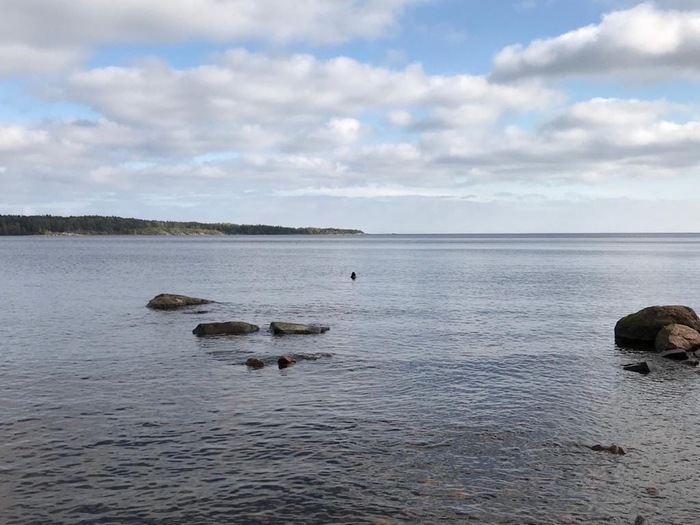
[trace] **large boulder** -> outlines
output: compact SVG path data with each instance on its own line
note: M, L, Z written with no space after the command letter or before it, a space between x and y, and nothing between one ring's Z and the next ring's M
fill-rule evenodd
M229 322L201 323L194 329L192 333L198 336L221 335L243 335L259 331L259 326L240 321L231 321Z
M700 332L700 320L694 310L686 306L671 305L669 306L653 306L645 308L635 313L627 315L618 321L614 331L616 340L629 343L644 343L653 344L659 332L664 326L672 324L684 325Z
M180 308L180 307L198 305L212 303L213 301L205 299L197 298L174 294L167 294L159 294L148 302L147 307L154 309L164 310Z
M274 335L315 334L324 333L330 329L329 327L314 325L280 322L272 322L270 325L270 330Z

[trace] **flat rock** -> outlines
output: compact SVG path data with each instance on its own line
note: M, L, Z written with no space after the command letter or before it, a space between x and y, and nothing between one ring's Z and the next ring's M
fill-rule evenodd
M228 322L200 323L192 332L192 333L198 336L221 335L243 335L259 331L259 326L240 321L230 321Z
M147 307L154 309L165 310L180 308L182 307L212 303L213 301L205 299L197 298L174 294L167 294L159 294L148 302Z
M620 342L653 344L662 328L672 324L684 325L700 333L700 320L694 310L686 306L676 305L667 306L651 306L622 318L616 323L614 331L615 337Z
M646 361L641 362L629 364L623 366L623 370L635 372L645 375L650 373L650 369Z
M276 335L293 335L320 334L329 330L331 328L323 326L281 322L272 322L270 325L270 331Z

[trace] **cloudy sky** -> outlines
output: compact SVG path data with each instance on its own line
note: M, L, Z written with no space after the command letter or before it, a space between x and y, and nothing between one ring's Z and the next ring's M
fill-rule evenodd
M0 214L114 215L153 219L360 228L368 232L519 232L700 231L700 0L397 0L0 0Z

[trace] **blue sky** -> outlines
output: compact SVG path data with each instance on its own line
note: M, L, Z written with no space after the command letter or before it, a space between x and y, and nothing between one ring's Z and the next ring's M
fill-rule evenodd
M0 0L0 213L80 215L99 214L170 220L354 227L370 232L506 232L699 231L700 109L697 96L700 48L700 4L694 0L637 1L613 0L249 0L149 0L114 2L107 0Z

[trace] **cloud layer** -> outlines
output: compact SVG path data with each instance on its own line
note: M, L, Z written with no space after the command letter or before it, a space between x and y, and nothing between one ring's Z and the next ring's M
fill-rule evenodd
M433 229L446 230L451 221L471 220L484 231L503 231L509 208L517 226L530 209L539 218L566 202L579 211L589 205L611 214L612 204L639 206L648 199L665 198L662 210L687 197L700 172L700 118L696 107L661 96L642 97L590 92L583 95L567 92L558 79L640 75L653 83L661 70L665 80L695 77L700 53L700 10L664 10L649 2L604 15L598 23L525 45L512 45L497 52L489 74L436 73L419 62L396 68L346 55L320 56L292 51L289 42L324 44L384 36L399 28L400 15L417 0L276 1L212 0L166 4L154 0L137 2L5 0L0 25L0 74L18 79L28 104L48 110L35 118L0 117L0 208L6 212L57 213L106 213L157 218L356 226L375 231L401 230L380 225L403 220L404 231L420 229L413 206L429 215ZM87 66L85 60L105 43L176 42L186 39L202 39L226 43L205 62L191 67L176 67L164 57L144 57L121 65ZM244 39L274 41L274 48L252 51ZM491 226L475 217L484 210L498 218ZM466 231L457 222L453 231Z

